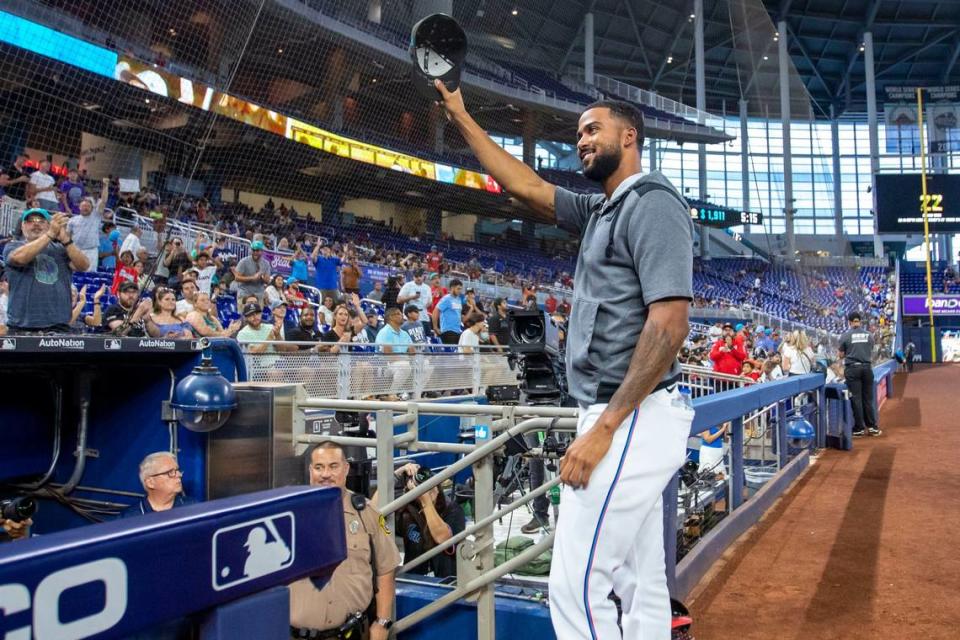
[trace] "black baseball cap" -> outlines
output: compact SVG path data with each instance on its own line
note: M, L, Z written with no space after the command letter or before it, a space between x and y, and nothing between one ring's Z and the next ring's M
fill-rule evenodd
M417 90L429 101L437 101L440 96L434 84L435 79L440 79L451 93L459 88L462 67L467 53L467 40L465 32L456 20L450 16L442 13L435 13L424 18L415 24L412 30L409 51L413 66L412 79Z
M118 291L122 293L128 291L139 291L139 287L136 283L129 281L125 281L119 285Z
M260 305L256 303L252 302L245 305L242 310L242 315L245 317L256 314L258 315L262 313L262 309Z

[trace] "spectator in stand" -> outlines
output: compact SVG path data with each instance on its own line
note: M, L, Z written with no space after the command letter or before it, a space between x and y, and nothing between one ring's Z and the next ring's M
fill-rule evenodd
M265 297L265 304L271 309L280 304L285 303L284 288L284 277L280 274L275 274L270 278L270 283L266 288L264 293Z
M72 236L78 247L88 258L90 265L88 271L97 271L99 263L99 253L100 243L99 234L102 224L102 217L105 200L101 197L95 204L90 198L83 198L77 206L77 214L69 220L68 225ZM107 188L106 180L104 180L103 191L106 192Z
M247 303L241 311L246 323L244 327L237 334L238 341L242 344L248 344L248 351L254 354L275 353L274 345L267 343L281 341L283 332L283 320L278 321L274 317L274 323L270 325L263 323L262 316L263 309L258 303Z
M0 277L0 336L7 335L8 329L8 323L7 312L9 301L9 284L5 277Z
M329 330L322 335L322 341L325 343L338 343L334 345L322 345L319 350L322 352L340 353L342 348L350 344L353 340L353 327L351 320L350 312L346 305L341 304L337 306L334 312L334 318Z
M225 329L217 316L216 310L211 300L209 293L197 292L192 310L186 316L186 321L191 327L195 335L199 337L234 337L244 324L238 319L230 323Z
M93 295L93 314L83 314L87 299L87 288L85 284L79 291L71 286L72 304L72 312L70 322L71 328L82 331L86 328L100 328L102 324L102 311L100 300L107 290L106 285L102 285Z
M549 313L547 314L553 315L557 310L558 304L558 300L554 296L552 291L550 291L544 303L544 309Z
M322 323L328 326L334 326L334 321L335 311L337 306L331 296L323 296L322 303L318 309L319 317Z
M382 301L383 293L383 289L380 281L375 281L373 289L366 295L366 298L370 300L378 301L378 302Z
M414 306L418 308L423 312L431 299L431 287L424 282L424 272L419 269L415 271L413 280L404 284L399 291L396 301L399 305Z
M401 304L398 299L402 290L401 284L402 276L396 275L392 275L387 278L386 288L382 297L382 301L385 311L391 308L401 308Z
M182 298L176 302L175 315L179 318L186 320L187 316L194 310L197 296L199 289L195 280L191 278L187 278L182 283L181 288Z
M372 313L368 316L359 311L355 308L351 308L350 313L351 321L353 325L355 334L353 341L356 343L374 343L380 328L380 318L376 313Z
M557 311L565 317L569 317L571 310L571 304L565 296L558 306Z
M145 326L149 335L154 338L181 339L193 338L193 334L191 326L180 318L175 315L177 302L175 292L171 289L164 287L159 287L154 291L153 302L153 312L145 317Z
M309 306L305 296L300 290L299 283L292 275L285 280L286 288L284 293L285 298L290 306L296 310L301 311Z
M239 299L249 295L256 295L261 302L264 296L265 286L270 280L270 266L268 261L263 258L264 243L258 240L251 243L251 255L242 259L231 269L237 286L237 294Z
M340 269L340 280L341 290L345 295L354 294L360 295L360 281L362 277L362 271L359 267L356 255L352 254L347 260L346 264Z
M300 311L298 326L285 331L285 339L290 342L305 342L316 343L322 341L323 335L316 324L317 316L315 310L309 306ZM298 345L298 350L305 350L310 349L319 350L318 347L311 347L308 345Z
M521 298L521 304L524 309L537 309L538 305L537 301L536 286L532 283L523 286Z
M475 312L466 317L464 324L464 329L460 335L458 340L458 344L462 353L471 354L480 346L480 334L486 327L486 323L482 314Z
M80 203L89 196L88 195L85 185L79 176L77 169L70 168L66 179L61 182L57 191L61 200L63 211L76 215L80 215ZM104 202L108 193L109 179L103 178L103 188L100 200Z
M146 252L143 248L140 239L142 235L142 230L137 226L133 226L124 239L120 249L121 258L124 251L129 251L132 257L131 266L134 259L146 259Z
M781 366L781 356L776 353L765 361L762 367L762 374L760 378L760 382L767 382L779 379L784 376Z
M50 212L55 212L60 210L60 204L57 193L56 186L56 181L54 177L50 175L51 163L49 159L42 159L39 164L39 168L30 175L27 191L27 200L36 200L38 207L48 210Z
M748 378L756 382L758 381L762 372L758 363L754 360L746 360L742 363L741 376Z
M443 343L453 345L459 343L462 328L461 323L461 313L463 306L461 295L462 283L459 279L450 280L450 293L446 294L435 306L432 315L432 322L434 333L440 337Z
M216 239L215 245L211 255L217 270L218 275L222 278L226 274L230 273L230 267L236 260L236 255L226 244L226 237L220 234Z
M493 308L488 319L489 332L491 344L498 347L498 351L502 352L509 347L509 329L508 308L506 300L501 297L497 297L493 302Z
M404 311L406 320L401 328L409 334L414 344L426 344L432 336L429 324L421 320L421 310L417 307L413 305L407 305Z
M441 280L437 273L432 274L430 279L431 301L427 308L428 312L432 313L437 304L443 296L447 295L448 291L446 288L441 285Z
M782 365L788 376L804 375L812 371L815 355L809 344L806 334L802 331L797 330L787 334L781 347Z
M28 333L58 331L68 332L71 315L71 271L84 271L88 266L87 257L73 243L67 226L68 216L61 213L51 215L46 209L33 209L25 210L21 216L21 238L8 242L2 251L9 285L8 333Z
M182 473L174 454L165 451L148 454L139 465L139 475L141 483L146 492L146 497L124 511L120 516L123 518L168 510L172 508L193 504L193 500L183 495Z
M116 271L117 257L119 250L119 232L113 222L104 222L101 228L101 234L99 238L98 259L98 265L103 271L112 272Z
M385 354L401 353L405 352L411 354L415 353L411 336L402 329L403 321L403 314L399 309L394 307L385 312L385 325L377 334L375 342Z
M478 313L484 316L484 310L482 305L477 298L475 290L471 288L466 290L463 304L462 315L468 315Z
M25 154L22 153L17 155L13 164L0 174L0 188L2 188L6 196L12 199L25 202L27 198L27 186L30 181L29 171L25 166L25 162L30 158Z
M309 279L309 273L308 269L307 256L300 242L295 243L294 255L291 259L291 277L300 282L307 282Z
M143 299L138 306L139 287L134 282L125 282L119 285L119 294L116 303L108 307L103 315L103 327L116 335L123 335L131 337L142 337L146 335L146 329L144 325L144 318L149 315L153 305L149 299ZM130 321L124 330L123 323L128 316Z
M710 358L713 363L713 368L715 372L739 376L742 369L742 363L747 357L742 341L736 338L733 325L726 323L723 327L723 337L714 343L710 353Z
M440 273L443 271L443 254L439 252L436 245L432 245L429 253L425 257L427 267L431 272Z
M198 253L195 266L196 278L196 284L199 291L210 295L212 287L217 281L216 273L218 268L213 264L211 257L208 252L204 251Z
M342 262L340 258L334 255L330 247L326 245L322 246L318 240L311 254L311 260L314 264L315 272L315 287L321 291L321 296L337 299L338 295L337 289L339 282L339 272Z
M716 341L722 338L723 334L722 322L717 322L711 326L708 330L708 336L711 341Z

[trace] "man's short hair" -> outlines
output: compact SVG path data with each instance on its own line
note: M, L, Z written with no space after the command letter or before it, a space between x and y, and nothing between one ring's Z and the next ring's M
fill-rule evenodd
M860 313L856 311L852 312L847 316L848 322L861 321L862 317Z
M641 149L644 138L644 124L642 112L635 106L629 102L618 100L599 100L587 106L584 111L597 108L605 108L609 110L612 116L620 120L637 131L638 142L637 147Z
M145 482L147 477L155 473L157 464L161 459L168 458L172 459L176 462L176 456L172 453L168 451L160 451L151 453L144 457L139 466L139 478L142 485L146 488Z
M454 279L449 282L449 287L452 291L453 288L458 286L462 286L463 283L458 279Z
M494 307L497 308L504 302L504 298L502 297L496 297L493 302Z
M471 327L479 323L484 321L484 315L481 313L475 311L466 317L464 324L468 327Z
M404 309L404 315L409 316L412 312L420 313L420 308L415 305L408 304Z

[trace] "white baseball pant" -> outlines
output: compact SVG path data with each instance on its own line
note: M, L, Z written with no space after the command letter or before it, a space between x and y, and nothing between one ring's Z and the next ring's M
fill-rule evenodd
M665 570L662 493L686 458L686 447L694 411L678 402L679 391L662 390L651 395L618 427L609 450L595 469L585 489L563 488L556 532L549 585L550 611L557 640L669 640L671 615ZM580 414L577 433L582 435L592 427L607 405L596 403ZM622 634L618 627L616 606L608 597L613 590L622 603Z

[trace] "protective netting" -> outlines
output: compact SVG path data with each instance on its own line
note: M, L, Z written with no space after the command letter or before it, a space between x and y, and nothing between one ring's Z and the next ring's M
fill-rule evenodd
M476 164L460 135L435 105L422 98L410 84L409 32L431 2L398 3L297 0L232 3L33 0L6 7L0 21L0 100L4 121L0 142L0 158L6 170L28 171L49 158L55 188L39 192L8 184L3 202L3 232L12 232L28 194L42 204L73 211L84 194L98 196L107 178L106 204L122 227L141 227L146 260L138 268L149 273L165 239L180 238L191 261L199 250L220 251L219 275L227 289L231 261L248 254L251 240L262 239L274 270L286 276L298 245L308 253L319 241L360 259L362 295L394 273L409 274L418 267L462 280L481 294L481 306L499 294L521 303L524 284L537 284L540 303L566 311L577 240L553 227L538 225ZM505 148L538 168L547 179L578 191L598 190L582 176L573 145L579 111L598 96L628 97L643 110L648 131L645 159L655 138L657 163L698 209L722 205L762 212L767 222L755 226L746 248L735 234L723 251L782 251L783 195L775 187L783 166L771 143L765 166L752 166L746 190L738 189L739 169L725 159L720 192L712 163L705 192L697 183L696 165L684 167L679 143L705 141L709 150L736 144L737 125L663 98L605 80L589 86L575 79L583 42L572 43L563 64L546 65L557 54L531 25L550 31L551 1L494 1L452 7L471 40L463 84L470 112ZM756 260L721 259L697 262L697 306L766 326L786 319L813 331L837 332L847 311L883 305L882 273L835 267L814 268ZM762 2L709 3L709 38L723 31L735 48L739 95L749 103L751 118L777 119L777 33ZM801 121L818 115L791 61L792 115ZM683 21L668 67L686 64L692 74L692 21ZM797 203L796 220L820 224L816 213ZM815 184L808 194L822 203L833 185ZM237 316L236 303L220 308L224 325ZM617 29L618 7L599 28ZM81 284L97 287L107 276L86 278ZM226 247L214 247L215 236L228 234ZM669 90L670 96L691 101L692 94ZM810 154L809 164L823 163L825 155Z

